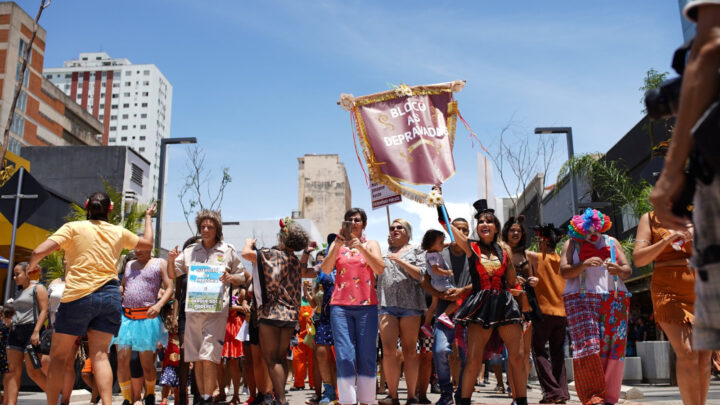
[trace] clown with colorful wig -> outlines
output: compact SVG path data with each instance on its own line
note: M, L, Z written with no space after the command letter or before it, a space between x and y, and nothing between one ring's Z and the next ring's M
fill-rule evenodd
M603 234L613 226L609 217L596 210L588 208L583 214L574 216L568 227L570 239L565 244L561 255L560 272L566 281L563 297L570 335L574 345L573 362L577 394L583 404L618 403L624 368L624 359L627 331L627 323L630 295L622 280L630 275L631 269L618 240Z

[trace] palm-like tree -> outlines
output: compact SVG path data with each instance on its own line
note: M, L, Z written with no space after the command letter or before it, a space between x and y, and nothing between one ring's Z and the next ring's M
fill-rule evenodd
M617 208L629 207L638 218L643 214L653 209L648 199L652 186L643 180L636 182L631 179L624 170L618 167L615 162L606 160L599 154L585 154L573 157L563 164L558 174L558 184L572 172L577 178L585 178L590 182L592 194L595 200L611 202Z

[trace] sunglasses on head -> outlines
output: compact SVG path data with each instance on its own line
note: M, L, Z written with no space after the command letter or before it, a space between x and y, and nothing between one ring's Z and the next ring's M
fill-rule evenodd
M402 225L399 225L395 226L390 226L389 229L391 232L397 230L403 230L405 229Z

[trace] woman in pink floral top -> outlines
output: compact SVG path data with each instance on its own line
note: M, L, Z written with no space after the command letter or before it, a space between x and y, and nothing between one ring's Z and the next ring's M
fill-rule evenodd
M367 224L367 216L364 210L357 208L352 208L345 213L344 220L352 223L351 237L346 240L339 232L337 237L329 249L328 255L321 268L326 274L336 269L335 286L331 300L330 318L334 338L337 367L337 386L340 404L376 404L376 381L376 341L378 330L378 301L375 286L375 275L383 272L385 266L378 243L374 240L363 242L362 233Z

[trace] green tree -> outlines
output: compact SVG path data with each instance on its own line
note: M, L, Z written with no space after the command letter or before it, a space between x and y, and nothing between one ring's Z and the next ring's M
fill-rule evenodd
M643 93L640 101L643 107L642 110L643 115L647 115L647 109L645 105L645 95L647 91L659 88L662 83L666 80L669 73L667 72L659 72L653 68L650 68L646 73L643 79L643 85L638 89ZM649 122L642 127L647 130L650 138L650 147L653 148L655 144L653 129L653 123ZM665 134L670 134L672 131L672 126L669 120L666 119L662 121Z
M558 175L558 184L572 172L578 178L585 178L590 182L591 192L595 200L611 202L617 209L630 208L635 216L639 217L643 214L652 210L652 206L647 199L652 188L646 181L642 180L635 182L627 175L626 171L618 167L615 162L605 160L601 154L585 154L575 156L563 164Z

